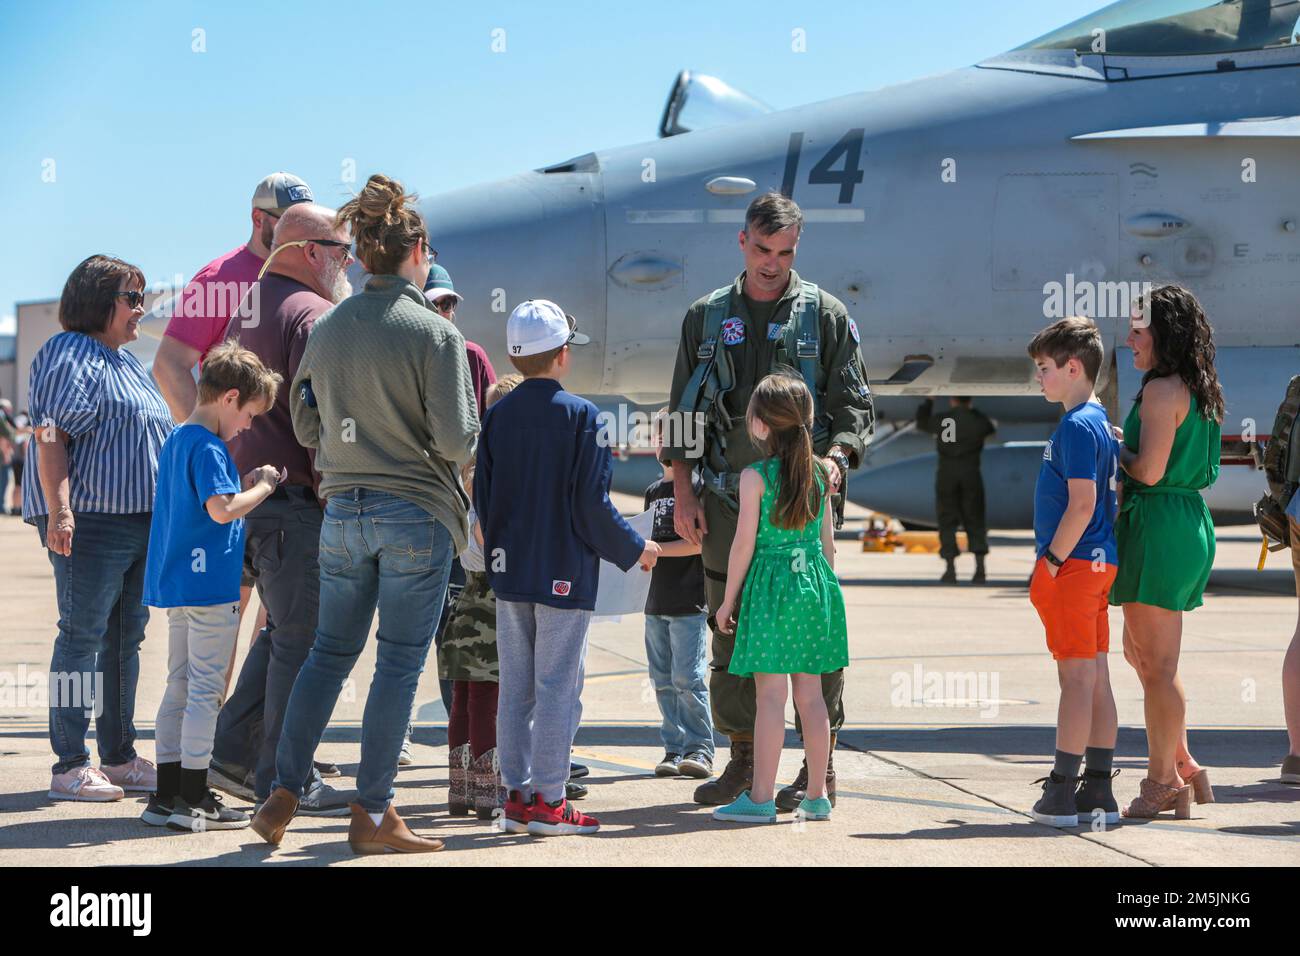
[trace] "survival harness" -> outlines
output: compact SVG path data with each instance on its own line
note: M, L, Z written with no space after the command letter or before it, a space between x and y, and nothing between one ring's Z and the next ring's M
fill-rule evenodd
M1258 443L1252 444L1252 454L1263 471L1268 485L1268 492L1254 504L1254 514L1264 539L1261 547L1260 564L1261 569L1267 552L1280 550L1291 545L1289 527L1286 510L1300 483L1300 454L1297 450L1297 444L1300 440L1300 374L1291 379L1282 402L1279 406L1271 431L1271 437L1261 455Z
M704 415L706 443L700 466L704 487L734 513L738 510L739 472L728 471L726 460L726 434L734 425L735 418L726 410L724 399L735 386L735 373L729 349L720 340L722 326L730 311L731 285L713 291L707 299L702 340L697 351L697 363L683 391L677 411L687 420L694 422L699 414ZM825 374L819 362L820 349L819 336L820 293L816 284L800 279L800 289L777 343L771 369L786 366L797 368L813 396L814 408L812 439L814 448L824 448L830 434L830 423L824 412Z

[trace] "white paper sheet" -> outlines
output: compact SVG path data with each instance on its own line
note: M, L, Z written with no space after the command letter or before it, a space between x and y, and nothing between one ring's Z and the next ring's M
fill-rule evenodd
M644 613L652 572L643 571L639 564L634 564L629 571L624 572L614 565L602 560L599 567L598 589L593 622L619 620L623 615ZM651 538L653 525L653 509L627 519L630 526L647 540Z

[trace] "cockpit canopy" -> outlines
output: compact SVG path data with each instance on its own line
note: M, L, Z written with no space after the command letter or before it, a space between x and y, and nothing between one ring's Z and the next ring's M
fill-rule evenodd
M1017 51L1044 50L1072 50L1079 54L1102 53L1111 56L1180 56L1257 50L1300 43L1300 0L1121 0L1019 47Z

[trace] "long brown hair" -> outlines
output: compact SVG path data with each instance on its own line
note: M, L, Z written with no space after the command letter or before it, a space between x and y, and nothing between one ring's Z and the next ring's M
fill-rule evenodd
M753 390L745 418L752 438L752 422L761 420L769 429L768 438L754 441L763 455L779 459L779 484L777 498L769 520L775 527L792 530L801 529L817 517L820 510L827 476L824 464L814 456L811 437L813 418L813 399L802 377L783 372L775 372L763 378Z
M356 247L356 254L362 265L372 275L395 274L403 261L409 257L416 244L429 238L425 223L414 207L417 195L405 193L401 183L381 174L373 174L359 193L340 208L335 219L335 227L350 226Z
M1150 329L1153 340L1153 364L1143 377L1136 399L1140 400L1145 385L1152 379L1174 375L1179 377L1195 397L1201 415L1221 423L1225 410L1225 402L1214 364L1216 352L1212 329L1198 300L1189 290L1176 285L1165 285L1150 291L1149 302L1139 299L1138 306L1147 315L1149 305Z

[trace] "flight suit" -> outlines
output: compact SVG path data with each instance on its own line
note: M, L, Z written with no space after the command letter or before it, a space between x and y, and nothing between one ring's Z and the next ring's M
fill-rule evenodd
M959 553L956 540L957 526L962 526L967 533L969 552L981 556L988 553L985 495L980 466L981 454L986 438L996 430L993 422L979 410L968 405L956 405L935 416L931 400L927 400L918 408L916 419L918 429L935 435L938 460L935 482L936 509L940 541L940 556L946 560L954 560Z
M732 740L752 741L756 707L753 679L734 676L729 671L735 636L719 633L714 615L724 599L729 555L736 530L737 513L707 489L701 498L708 530L703 539L702 554L712 636L709 690L715 727ZM829 416L829 440L814 451L823 456L832 444L840 445L856 468L872 426L872 408L856 327L840 300L823 291L818 319L819 362L825 373L824 413ZM737 473L762 457L748 435L743 418L755 385L771 371L776 348L771 328L785 324L801 287L798 275L792 271L786 291L776 303L749 303L742 293L744 272L733 283L729 315L744 322L744 335L740 341L717 343L731 355L735 385L723 401L734 425L726 434L725 461L729 472ZM695 366L704 331L707 296L696 301L686 312L673 376L670 408L677 409ZM822 686L832 733L843 725L843 671L823 675ZM666 461L697 462L701 450L684 444L665 445L660 457ZM829 506L824 520L831 520ZM668 433L666 439L680 438Z

